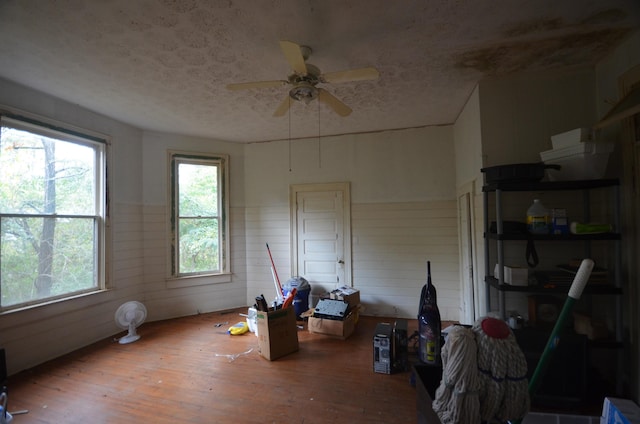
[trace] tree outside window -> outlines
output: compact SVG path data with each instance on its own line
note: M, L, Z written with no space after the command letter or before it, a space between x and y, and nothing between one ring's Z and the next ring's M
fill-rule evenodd
M222 274L229 272L227 226L226 184L227 180L227 158L223 156L215 156L181 153L171 153L171 160L171 210L172 255L171 268L173 277Z
M0 137L0 311L57 299L104 288L104 221L105 197L103 188L105 143L62 131L30 121L23 121L3 116Z

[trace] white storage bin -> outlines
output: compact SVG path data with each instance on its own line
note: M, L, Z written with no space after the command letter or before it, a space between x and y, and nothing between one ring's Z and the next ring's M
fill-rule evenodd
M593 136L593 130L590 128L577 128L572 130L551 136L551 140L553 149L558 149L566 147L573 146L582 142L590 142L594 141Z
M548 177L550 181L579 180L600 179L604 177L606 170L609 156L614 148L614 143L598 142L582 142L577 144L562 148L545 151L540 153L542 161L546 164L556 164L561 166L561 170L549 169L546 170Z
M528 268L524 267L520 267L510 266L504 265L503 270L504 283L511 285L518 286L529 286L528 277ZM499 266L497 263L494 268L494 278L499 279Z

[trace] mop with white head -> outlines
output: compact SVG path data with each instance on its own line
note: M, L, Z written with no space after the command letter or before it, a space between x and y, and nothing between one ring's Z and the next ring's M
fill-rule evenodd
M443 424L455 423L468 424L486 422L513 422L519 424L530 408L530 398L535 394L550 358L558 344L559 336L566 320L575 302L579 299L591 273L594 263L589 259L584 259L569 290L567 298L540 360L529 383L527 376L527 365L525 357L518 344L513 333L504 321L489 317L479 318L470 329L460 326L449 332L448 338L442 349L443 376L432 405Z
M529 411L529 399L526 374L527 370L526 360L509 327L503 321L488 317L483 317L476 321L471 329L459 326L450 331L442 350L443 376L432 406L443 424L456 423L504 422L522 417Z

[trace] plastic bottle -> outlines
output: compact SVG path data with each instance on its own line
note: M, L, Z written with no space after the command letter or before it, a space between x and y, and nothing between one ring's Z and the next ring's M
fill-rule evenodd
M240 335L245 333L249 331L249 327L247 323L247 322L242 321L235 324L228 329L227 333L231 335Z
M441 337L441 319L437 303L436 289L432 282L430 268L430 262L427 262L427 284L423 287L418 318L419 332L419 348L418 355L421 362L432 365L440 365Z
M534 199L533 204L528 208L527 213L527 225L528 231L532 234L549 234L549 212L542 203L539 199Z

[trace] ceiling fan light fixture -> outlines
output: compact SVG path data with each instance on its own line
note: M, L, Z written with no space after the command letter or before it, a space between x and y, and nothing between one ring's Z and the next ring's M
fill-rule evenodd
M313 85L309 83L305 82L301 82L290 90L289 94L291 98L297 101L301 101L308 105L312 100L317 99L318 93L318 89Z

